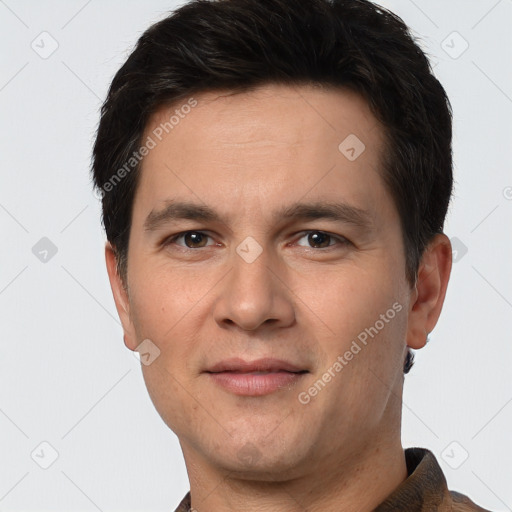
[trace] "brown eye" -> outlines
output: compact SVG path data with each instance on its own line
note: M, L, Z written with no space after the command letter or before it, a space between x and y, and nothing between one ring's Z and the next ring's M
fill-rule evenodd
M208 244L208 241L211 237L206 234L202 232L196 231L189 231L176 235L167 241L166 245L171 244L175 244L179 246L192 249L196 249L206 247L213 244Z
M184 241L187 247L193 248L202 247L206 246L208 237L204 234L199 232L188 232L184 234Z
M308 243L313 247L318 248L322 248L330 246L331 236L325 233L316 231L318 232L313 232L309 233L308 238Z
M298 243L299 246L317 249L325 249L337 246L340 248L351 244L350 241L342 236L335 235L322 231L316 230L304 231L302 236L299 240L306 239L306 243Z

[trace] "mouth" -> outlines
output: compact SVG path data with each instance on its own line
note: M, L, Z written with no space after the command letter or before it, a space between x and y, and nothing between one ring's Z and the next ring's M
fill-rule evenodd
M226 391L240 396L258 396L267 395L283 389L290 389L300 381L309 371L287 361L266 358L250 362L237 358L219 362L205 372L214 383Z
M307 370L290 362L283 360L271 358L263 358L252 361L246 361L240 358L230 358L232 359L223 360L212 366L206 371L209 373L231 372L246 373L252 373L256 372L265 373L284 371L294 373L306 372Z

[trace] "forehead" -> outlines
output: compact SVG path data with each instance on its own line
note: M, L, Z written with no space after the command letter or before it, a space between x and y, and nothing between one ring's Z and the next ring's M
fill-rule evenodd
M267 84L245 92L235 92L228 90L209 91L195 94L158 109L148 121L145 132L147 136L156 131L159 138L173 133L177 137L181 131L183 138L189 138L190 132L186 125L193 124L192 130L201 137L202 144L206 146L211 141L216 146L220 144L231 144L235 147L241 143L248 147L249 138L256 136L260 141L290 143L310 140L317 135L324 138L329 131L338 138L344 134L352 133L357 134L371 144L380 143L383 135L382 128L372 113L367 102L360 94L348 89L325 85L309 85L293 86L278 84ZM186 118L193 118L192 122L185 123ZM266 138L260 137L264 133Z
M224 208L227 196L235 203L242 195L245 204L279 201L284 196L293 195L295 200L308 193L311 199L337 200L341 194L363 209L364 202L371 210L383 193L380 172L382 152L384 148L384 132L364 99L353 91L323 86L288 86L271 84L247 92L213 91L196 94L158 110L147 123L143 140L152 139L155 147L144 157L137 195L141 196L147 208L154 208L154 204L166 202L170 195L189 195L197 199L208 198L214 206Z

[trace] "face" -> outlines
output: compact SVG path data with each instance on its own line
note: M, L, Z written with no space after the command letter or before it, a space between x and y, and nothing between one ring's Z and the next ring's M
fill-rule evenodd
M286 478L360 455L368 447L378 447L399 436L403 361L407 343L417 349L424 332L432 328L439 312L431 292L411 288L405 277L405 260L399 216L382 179L380 163L384 146L383 130L361 97L348 91L305 86L295 88L271 85L247 93L211 92L194 96L194 100L159 111L149 122L143 141L149 136L156 144L144 158L134 203L128 255L127 291L120 285L111 251L107 248L107 263L127 346L133 350L145 339L158 358L142 368L150 396L166 424L177 434L188 462L235 472L255 479L271 474L276 478ZM176 118L167 132L161 128L174 114Z

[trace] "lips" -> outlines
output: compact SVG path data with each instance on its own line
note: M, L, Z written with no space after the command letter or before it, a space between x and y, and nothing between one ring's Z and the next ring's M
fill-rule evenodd
M253 361L246 361L239 358L234 358L219 362L211 367L205 372L215 384L231 394L255 397L270 394L283 389L291 390L303 377L309 371L291 363L283 360L267 358L260 359Z
M253 361L246 361L240 358L234 358L222 361L214 365L207 370L208 373L219 373L223 372L244 373L262 373L260 374L284 371L284 372L297 373L304 373L308 371L303 368L301 368L289 362L282 360L270 358L264 358Z

